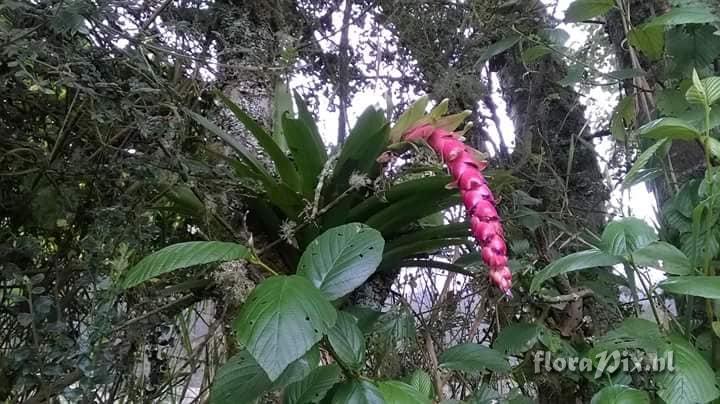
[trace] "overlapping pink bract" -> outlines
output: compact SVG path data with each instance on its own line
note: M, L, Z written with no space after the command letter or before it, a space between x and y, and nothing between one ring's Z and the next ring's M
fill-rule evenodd
M428 123L414 128L405 133L404 139L409 141L424 140L443 158L460 191L463 202L470 217L471 231L478 245L482 247L481 254L484 263L488 266L490 280L505 294L510 295L511 281L512 276L508 266L507 250L500 218L496 209L493 195L482 172L487 166L486 162L477 160L474 152L462 142L456 134L433 126Z

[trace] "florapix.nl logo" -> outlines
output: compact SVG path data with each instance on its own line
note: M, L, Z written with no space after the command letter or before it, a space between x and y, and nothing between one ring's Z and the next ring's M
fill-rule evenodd
M673 351L666 351L661 353L645 352L638 350L616 350L614 351L602 351L595 354L591 357L578 357L558 356L548 351L535 351L533 359L535 373L546 372L562 372L566 371L584 373L593 373L594 378L600 378L604 373L611 374L618 370L627 373L658 373L666 371L674 372L674 356Z

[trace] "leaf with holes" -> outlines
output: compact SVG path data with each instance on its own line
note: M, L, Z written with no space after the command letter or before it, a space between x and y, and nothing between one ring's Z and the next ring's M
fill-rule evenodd
M164 248L144 258L129 270L121 284L125 288L133 287L151 278L183 268L209 263L245 259L250 256L250 251L245 247L236 243L212 241L195 241L175 244Z
M354 380L343 383L339 386L332 399L332 404L385 404L382 394L375 385L368 381L362 380L360 381Z
M530 292L537 292L544 281L561 274L584 269L607 266L611 266L622 262L621 258L609 254L597 249L592 249L574 253L561 258L551 263L533 277Z
M591 400L591 404L649 404L650 402L647 392L636 389L623 385L611 385L603 388L594 395Z
M565 22L578 22L590 19L604 14L614 7L614 0L576 0L570 4L565 14Z
M507 360L503 354L497 351L482 345L473 343L464 343L452 347L442 353L439 358L440 366L442 368L458 370L474 373L486 370L505 372L510 370L510 366Z
M365 359L365 342L363 334L357 325L355 318L351 315L343 312L339 312L337 320L333 328L328 331L328 340L337 357L346 367L357 371L363 367Z
M700 132L694 127L685 121L677 118L665 117L649 122L638 129L640 136L656 139L665 139L663 138L686 140L693 140L701 136Z
M386 381L378 383L378 387L384 399L385 404L431 404L430 399L412 386L399 381Z
M617 256L624 256L631 253L636 250L644 247L653 242L657 241L658 237L654 229L641 219L629 217L613 221L606 226L602 234L600 245L601 249L610 255Z
M342 297L364 283L376 270L381 261L384 245L384 241L379 232L365 225L358 223L352 223L330 229L311 242L304 252L300 260L297 273L308 279L331 300Z
M340 368L336 363L331 365L323 366L317 368L304 379L290 385L285 389L283 403L288 404L300 404L317 403L324 398L330 389L341 380L341 372Z
M288 365L302 356L335 324L337 314L334 307L326 300L325 296L306 279L300 276L276 276L265 280L254 289L243 306L234 323L234 330L239 341L254 357L272 381L276 380Z

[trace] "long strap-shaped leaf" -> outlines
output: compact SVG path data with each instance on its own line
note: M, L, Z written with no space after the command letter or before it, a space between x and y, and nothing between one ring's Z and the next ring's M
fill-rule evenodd
M257 140L260 145L268 154L275 164L281 178L288 186L294 190L299 190L300 180L297 172L292 162L280 148L271 135L266 132L261 126L235 103L219 91L215 93L221 101L229 108L238 119Z
M236 151L240 156L243 161L247 163L249 167L259 174L265 177L272 177L263 166L254 156L251 152L230 135L206 118L186 108L182 109L197 122L215 135L219 137Z

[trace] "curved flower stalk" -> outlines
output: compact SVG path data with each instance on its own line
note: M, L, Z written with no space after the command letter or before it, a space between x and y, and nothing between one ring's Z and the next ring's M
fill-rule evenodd
M482 247L481 254L483 260L489 269L489 275L492 282L507 295L511 295L511 273L508 267L507 248L499 215L495 206L494 197L482 172L486 168L487 163L478 159L475 150L465 145L455 133L434 126L430 124L425 124L413 128L405 132L403 139L409 141L424 140L441 156L460 191L463 202L470 217L471 231L478 245Z

